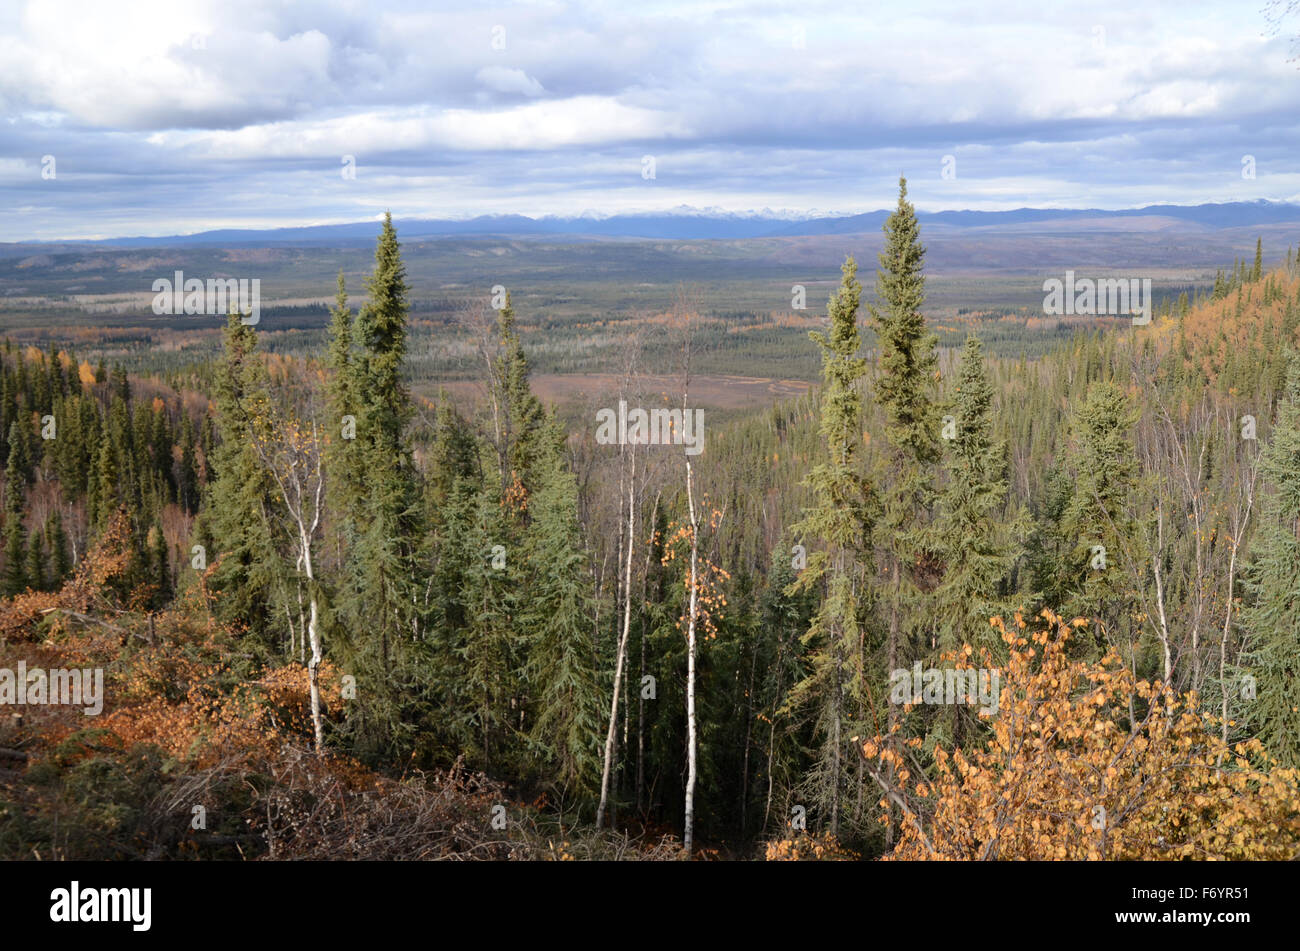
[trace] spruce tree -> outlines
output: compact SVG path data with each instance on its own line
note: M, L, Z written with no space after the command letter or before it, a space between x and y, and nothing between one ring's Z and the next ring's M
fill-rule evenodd
M45 555L40 530L30 532L24 572L27 585L37 591L44 590L46 586Z
M7 477L11 478L15 484L25 485L32 475L32 461L29 441L23 428L16 420L9 426L8 441L8 452L6 466Z
M464 627L449 634L452 652L459 664L449 681L459 697L448 707L462 737L461 748L469 752L472 765L488 771L506 770L516 749L515 736L520 716L510 702L521 693L522 655L513 618L520 603L523 583L524 552L500 541L506 529L505 518L495 492L464 486L453 508L449 535L441 558L454 559L458 566L455 599L463 614Z
M369 296L356 317L356 389L351 392L361 405L357 417L357 471L364 474L364 490L356 505L357 535L352 557L347 559L341 600L345 611L340 641L364 686L348 726L359 746L373 754L407 742L427 678L425 635L428 541L420 517L422 501L406 428L414 413L401 376L406 347L408 306L404 264L390 214L386 215L376 247L374 270L367 283Z
M68 539L64 526L61 512L56 509L50 516L46 526L46 533L49 538L52 574L51 579L53 586L57 588L60 583L67 579L72 569L71 559L68 549Z
M870 306L872 328L876 331L880 369L875 385L875 397L885 416L885 450L880 456L877 482L883 486L879 537L884 560L879 599L886 628L886 671L896 670L921 652L920 634L930 623L924 604L925 594L936 582L936 558L927 549L926 535L933 494L934 466L939 456L937 411L934 395L937 377L936 337L927 331L921 308L924 302L924 250L914 206L907 199L906 179L900 178L898 204L884 224L885 243L879 257L876 286L877 305ZM898 721L898 705L889 704L888 717L891 729ZM887 841L892 841L893 821L887 825Z
M528 589L517 623L526 639L528 652L526 672L529 692L537 704L530 734L546 752L548 781L571 792L589 792L599 783L601 764L600 734L603 724L602 699L592 642L594 596L579 526L577 484L558 452L537 463L545 468L539 487L532 497L526 555L530 567Z
M354 350L354 317L349 305L344 275L341 268L337 278L336 304L331 311L328 348L326 465L330 484L330 496L336 548L341 558L350 557L355 545L359 512L365 480L361 457L366 442L358 436L357 425L361 412L359 360Z
M69 352L70 366L66 378L68 393L73 396L80 396L83 391L81 376L80 364L74 353Z
M994 439L992 413L992 388L986 376L980 340L971 334L966 341L958 370L953 422L955 431L943 457L946 477L939 501L934 544L944 562L944 577L936 592L936 615L939 649L950 652L966 642L1002 649L988 638L990 616L1004 612L998 591L1014 560L1011 526L1002 519L1008 493L1005 443Z
M199 499L199 482L195 446L195 435L192 421L188 412L182 406L182 424L180 440L181 457L177 479L177 501L187 514L192 514L197 511Z
M116 461L116 454L110 441L104 441L101 445L95 472L96 492L96 530L104 528L124 501L120 491L120 475Z
M5 559L5 568L2 580L3 596L10 597L22 593L28 586L26 570L27 549L23 527L20 518L6 526Z
M1244 584L1250 601L1241 614L1241 624L1249 634L1249 649L1242 665L1256 679L1254 700L1243 705L1244 714L1260 739L1283 767L1300 768L1300 715L1296 698L1300 695L1300 595L1300 469L1300 354L1291 354L1285 396L1278 406L1276 424L1260 457L1260 472L1272 487L1261 501L1259 527L1251 545L1250 561L1244 572ZM1242 691L1223 685L1235 695Z
M820 434L825 441L826 455L805 480L816 501L793 530L806 552L806 565L789 592L820 590L825 594L803 639L808 651L808 672L790 693L789 710L810 710L817 739L817 758L806 787L832 835L840 834L842 803L849 785L850 738L864 718L867 682L861 625L866 578L870 569L869 539L876 506L874 496L858 468L861 445L861 398L859 386L867 365L860 355L861 337L857 322L861 291L852 257L842 267L842 282L828 304L829 332L810 334L821 349L823 361Z
M498 399L503 408L504 422L501 451L502 493L507 493L516 481L527 490L534 488L533 467L539 455L546 451L538 442L545 417L541 405L532 393L528 382L529 368L515 325L515 317L510 296L507 292L504 308L499 311L498 326L502 349L496 373L501 389Z
M173 594L173 588L167 543L161 524L155 523L149 533L151 569L155 588L154 609L161 609L169 603Z
M1128 502L1137 485L1138 465L1130 433L1137 414L1127 395L1113 382L1093 384L1075 415L1068 459L1075 478L1074 492L1061 518L1061 533L1065 547L1061 568L1065 573L1066 613L1095 619L1094 632L1110 634L1112 642L1122 642L1127 615L1126 606L1133 596L1123 560L1136 558L1136 527L1128 513Z
M215 385L216 424L221 439L210 457L215 476L210 483L204 531L210 531L214 550L207 551L207 562L213 569L209 585L216 597L215 612L222 621L243 628L269 647L272 627L284 616L283 606L275 602L283 571L277 554L269 518L272 483L258 459L251 435L251 407L265 399L266 372L257 350L256 331L232 312L225 327L223 354L218 364Z
M3 575L0 579L0 592L5 596L12 596L20 593L27 588L26 567L27 545L23 521L25 484L14 461L15 453L20 452L11 431L9 462L6 468L4 484L5 530L5 563Z

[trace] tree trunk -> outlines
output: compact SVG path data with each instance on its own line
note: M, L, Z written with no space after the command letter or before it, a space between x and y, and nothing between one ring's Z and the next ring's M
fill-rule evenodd
M635 533L635 493L636 457L634 446L632 452L632 477L629 484L628 541L626 548L624 591L624 618L618 644L612 703L605 746L602 774L601 794L596 817L596 827L601 829L608 800L611 773L617 730L617 719L621 688L624 677L624 661L630 629L630 585Z
M314 576L311 552L311 543L305 527L300 527L300 541L302 548L304 571L312 590L310 596L310 613L308 627L311 656L308 666L309 676L311 713L315 743L315 750L318 756L323 754L323 731L319 685L319 667L322 660L322 656L318 625L318 601L314 588Z
M898 668L899 615L900 582L898 556L891 553L891 597L888 644L887 674ZM891 848L894 842L895 827L894 818L895 809L892 802L889 807L886 831L886 848ZM898 720L898 706L890 702L888 706L887 722L891 739L895 736L894 727ZM891 765L886 768L886 775L892 784L893 778L893 769Z
M691 525L691 546L687 645L688 649L687 704L687 724L688 730L687 781L685 799L684 846L688 859L693 849L694 799L697 769L696 759L697 735L695 700L696 621L697 613L698 545L698 522L693 495L693 480L691 464L688 457L686 462L688 503Z

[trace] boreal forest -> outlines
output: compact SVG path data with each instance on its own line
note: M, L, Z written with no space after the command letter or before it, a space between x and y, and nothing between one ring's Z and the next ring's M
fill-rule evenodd
M146 365L7 340L1 352L0 668L103 672L97 715L35 697L53 683L23 682L29 700L0 719L0 856L12 859L1216 859L1295 858L1300 835L1300 258L1259 240L1254 259L1223 260L1213 284L1161 296L1147 321L1123 316L1078 322L1017 351L991 319L942 344L927 307L927 240L902 180L875 259L845 259L837 288L807 301L814 327L784 349L820 369L811 389L747 411L700 410L701 364L721 333L689 282L623 334L606 401L568 412L540 393L509 284L463 301L423 346L459 348L469 369L460 389L426 392L411 359L411 276L393 220L384 219L364 284L339 274L325 333L296 349L267 345L267 327L232 309L212 356Z

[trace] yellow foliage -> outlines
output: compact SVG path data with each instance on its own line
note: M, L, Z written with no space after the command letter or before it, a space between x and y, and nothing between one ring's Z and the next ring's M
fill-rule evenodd
M843 847L828 831L815 835L806 834L775 840L767 843L765 857L767 861L851 861L859 859L860 855Z
M1136 680L1113 651L1096 664L1069 660L1064 647L1075 625L1044 610L1045 628L1029 635L1039 649L1029 648L1022 617L1010 633L999 617L992 622L1012 651L1001 672L1001 698L989 734L974 749L949 751L936 745L931 763L908 762L928 779L910 789L894 781L908 777L895 739L877 736L860 744L869 770L902 813L898 844L888 858L910 860L1030 859L1294 859L1300 855L1300 771L1278 767L1255 739L1230 747L1219 738L1217 719L1200 711L1195 693L1176 697L1166 685Z

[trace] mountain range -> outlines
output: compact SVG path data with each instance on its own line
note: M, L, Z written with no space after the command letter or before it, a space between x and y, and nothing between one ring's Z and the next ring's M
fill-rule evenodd
M580 241L610 239L724 240L877 233L891 211L881 210L854 215L805 217L800 220L770 212L741 214L719 213L684 208L666 213L533 218L521 215L494 215L463 219L408 219L394 221L403 240L457 236L542 237ZM1223 229L1300 223L1300 204L1262 200L1192 205L1155 205L1122 210L1022 208L1004 211L952 210L917 214L922 224L932 228L1022 230L1039 232L1132 231L1204 232ZM271 229L219 229L192 234L115 238L93 241L25 242L21 245L95 246L125 248L192 246L343 245L373 241L379 227L375 220L351 223Z

